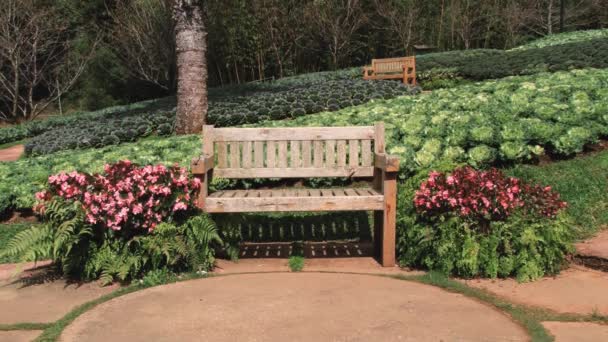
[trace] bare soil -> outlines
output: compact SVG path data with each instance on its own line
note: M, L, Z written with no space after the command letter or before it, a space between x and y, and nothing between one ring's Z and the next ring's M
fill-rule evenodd
M392 274L415 275L423 274L425 272L405 270L398 267L382 267L373 257L353 257L349 258L339 257L334 258L306 258L302 272L328 272L394 275ZM257 272L261 273L266 272L290 272L287 259L275 258L250 258L246 259L240 259L236 262L227 260L217 260L214 273L219 274L227 274Z
M42 333L42 331L34 330L27 331L0 331L0 342L28 342L32 341Z
M62 334L60 341L126 341L191 341L204 339L210 341L428 341L525 341L529 339L524 330L504 314L474 300L430 286L378 276L318 273L269 273L265 274L248 274L214 277L161 286L119 297L103 304L77 318Z
M600 232L594 237L579 243L575 245L577 255L587 257L594 257L602 259L608 260L608 229Z
M574 266L553 277L546 277L536 281L527 283L519 283L513 279L479 279L463 281L466 285L477 288L484 289L508 300L522 304L550 309L562 313L591 314L595 312L604 315L608 315L608 273L593 270L578 266Z
M0 150L0 162L15 161L19 159L24 152L24 145L16 145L2 150Z
M62 317L74 308L80 305L117 289L117 286L102 287L97 283L71 283L60 278L47 267L28 268L26 264L18 274L19 267L14 264L4 264L0 273L0 324L10 324L26 322L45 323L54 322Z
M608 325L604 325L586 322L543 322L543 326L556 338L556 342L591 342L608 341Z

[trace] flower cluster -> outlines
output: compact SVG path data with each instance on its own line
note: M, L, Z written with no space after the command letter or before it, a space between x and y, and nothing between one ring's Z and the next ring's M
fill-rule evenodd
M515 209L520 208L528 212L532 212L549 217L554 217L558 211L565 207L566 203L560 200L558 193L552 191L550 187L527 184L516 178L505 176L500 170L492 169L485 171L478 171L470 167L465 167L454 170L450 175L434 171L430 172L428 179L422 183L414 198L414 204L418 211L429 216L451 213L461 216L481 220L503 220L511 214Z
M38 210L44 209L44 202L49 200L55 196L68 200L76 200L82 203L86 216L86 220L92 224L99 224L113 230L120 230L126 227L146 229L151 232L157 224L179 211L187 210L193 206L192 193L200 187L199 179L190 179L186 169L176 166L168 167L161 165L139 167L126 160L112 165L106 165L103 173L91 175L77 172L62 173L48 177L49 189L35 195L39 201Z

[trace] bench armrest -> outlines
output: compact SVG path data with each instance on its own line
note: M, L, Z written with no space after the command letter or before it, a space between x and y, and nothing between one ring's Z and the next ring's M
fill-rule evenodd
M206 174L206 173L214 168L214 156L212 155L201 155L201 156L193 159L191 165L191 169L193 174L197 175Z
M399 171L399 164L400 162L398 157L394 155L391 155L383 153L375 153L374 167L381 169L386 172L395 172Z
M370 66L365 66L363 67L364 77L365 77L373 75L374 71L373 73L373 68Z

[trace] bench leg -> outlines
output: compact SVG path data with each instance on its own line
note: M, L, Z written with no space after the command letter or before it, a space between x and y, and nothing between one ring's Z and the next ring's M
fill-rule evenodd
M383 189L385 197L385 207L383 211L374 211L374 246L383 267L392 267L396 265L396 194L397 190L396 181L396 173L385 173L383 181Z

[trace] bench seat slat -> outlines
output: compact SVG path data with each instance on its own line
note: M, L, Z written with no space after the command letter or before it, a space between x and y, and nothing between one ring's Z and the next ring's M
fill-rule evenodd
M371 177L374 175L373 166L341 167L335 166L330 168L322 167L287 168L251 168L247 169L219 168L214 169L214 176L218 177L238 179L253 178L301 178L324 177Z
M384 196L373 189L369 188L356 189L359 194L355 196L348 196L342 195L355 189L297 189L297 196L293 191L283 190L232 190L222 191L224 195L219 197L212 194L205 200L205 208L207 212L223 213L232 212L257 212L280 211L339 211L362 210L382 210L384 203ZM260 198L253 195L260 193Z

